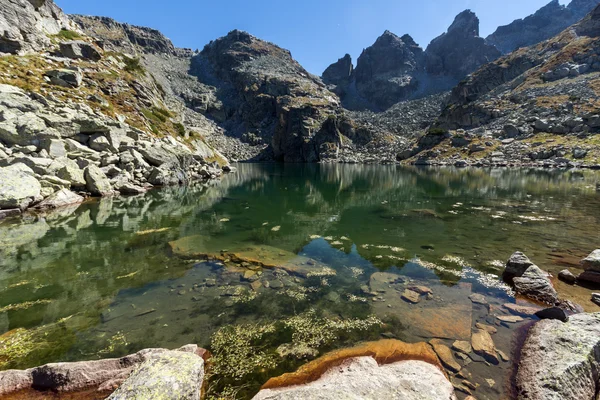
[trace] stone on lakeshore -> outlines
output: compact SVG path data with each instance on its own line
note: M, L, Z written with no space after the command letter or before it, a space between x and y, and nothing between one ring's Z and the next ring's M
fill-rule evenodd
M585 271L580 274L577 278L578 280L583 281L590 282L598 284L600 284L600 272L598 272L590 270L591 271Z
M85 188L86 182L83 171L76 162L66 157L64 158L55 159L54 164L56 169L57 167L56 176L62 179L69 181L74 188Z
M480 330L472 334L471 340L471 344L473 349L475 353L483 357L487 360L497 365L499 362L494 342L487 330Z
M64 142L58 139L49 139L42 142L41 148L47 151L49 158L55 158L66 157L67 155Z
M13 370L0 372L0 397L10 395L28 389L44 390L67 395L78 392L89 390L97 391L98 394L104 394L103 398L116 389L133 372L136 367L158 355L165 353L172 353L191 354L197 357L203 357L206 351L195 345L187 345L175 351L170 351L162 349L148 349L117 359L108 359L67 363L54 363L21 371Z
M270 379L254 399L344 399L354 398L378 400L388 398L396 398L410 400L423 399L450 400L455 398L452 386L445 376L437 355L427 343L408 344L397 340L387 339L379 341L367 343L351 348L334 351L301 367L295 372Z
M70 205L79 204L83 202L84 198L74 193L67 189L62 189L54 193L35 206L36 209L46 210L50 209L54 209Z
M566 269L558 273L558 275L559 279L564 282L572 285L575 284L577 278L576 277L572 272L567 269Z
M529 259L526 255L521 252L515 252L510 258L506 264L505 273L509 274L513 276L522 276L529 267L535 265Z
M582 267L586 269L586 271L591 271L600 272L600 249L596 249L598 250L595 250L589 255L584 259L581 262Z
M402 294L401 296L404 300L409 302L415 304L420 302L420 297L419 293L413 291L408 289L406 289Z
M600 306L600 293L593 293L591 299L592 302L599 306Z
M529 267L525 273L520 277L513 278L513 283L515 287L515 291L519 294L548 304L555 304L558 299L558 295L556 291L553 287L547 273L543 271L537 266L534 265Z
M112 187L109 180L99 167L93 165L87 166L84 171L84 175L86 183L86 188L94 195L101 196L105 196L113 194Z
M429 342L438 356L444 366L449 370L454 373L459 372L462 368L460 364L455 359L450 348L444 344L444 342L438 339L434 339Z
M583 313L571 316L568 322L564 323L557 320L541 320L530 330L522 350L516 379L518 399L537 400L595 400L599 389L598 374L600 363L600 313L588 314Z
M307 384L281 388L263 389L252 400L293 400L297 399L310 400L324 399L337 400L357 399L366 400L394 399L411 400L456 400L453 386L439 369L428 363L416 360L404 361L383 365L379 365L372 357L358 357L344 360L341 364L331 368L317 380Z
M549 274L543 271L537 266L531 262L527 256L520 252L515 252L507 262L504 274L504 278L512 282L515 288L516 293L535 300L553 305L558 301L558 295L549 278Z
M33 170L22 164L15 164L8 167L0 168L0 209L7 209L18 208L22 210L30 206L33 202L41 200L41 184L33 175Z
M563 322L567 322L569 318L564 310L557 307L553 307L537 311L534 315L541 319L553 319L558 320Z
M204 378L204 360L196 354L174 351L168 351L152 356L138 367L107 400L135 400L158 399L187 400L200 400L201 391Z

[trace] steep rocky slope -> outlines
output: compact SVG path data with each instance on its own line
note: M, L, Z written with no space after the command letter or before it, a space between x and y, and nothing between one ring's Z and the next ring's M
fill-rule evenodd
M468 74L472 72L482 65L499 57L501 53L495 48L487 44L483 38L479 37L479 20L473 12L466 10L458 15L447 31L432 41L425 51L408 34L400 37L389 31L385 31L374 44L363 51L357 62L356 69L352 70L352 61L349 54L332 65L323 74L323 81L328 84L330 89L340 95L345 107L357 110L370 109L376 111L386 110L398 102L419 98L449 90Z
M412 150L401 158L415 156L422 162L433 159L464 163L465 159L475 163L504 165L513 164L584 165L593 166L600 163L600 116L600 6L597 7L581 21L549 40L532 47L523 48L482 67L453 89L445 108L435 125L426 136L422 137Z
M221 167L227 166L227 160L205 142L202 136L184 125L181 111L170 105L163 88L135 56L105 49L103 42L97 42L77 29L51 0L9 2L0 12L0 23L21 21L20 37L5 31L4 54L0 58L0 171L3 178L0 187L0 217L19 213L30 206L46 209L83 201L82 195L140 194L152 187L215 178L221 174Z
M394 160L394 149L402 147L404 139L390 136L386 129L369 127L351 120L341 106L338 96L327 89L320 79L310 74L297 63L288 51L244 32L236 30L206 45L202 52L175 48L170 41L157 31L118 23L108 18L72 16L82 30L102 43L107 49L137 55L165 93L165 101L182 115L182 123L193 132L199 132L209 145L221 150L229 158L235 160L280 160L290 162L307 162L345 160L363 160L359 149L376 140L387 138L386 146L370 146L377 149L372 158Z
M505 55L521 47L527 47L548 39L558 34L563 30L577 22L587 15L599 2L598 0L573 0L566 6L560 4L558 0L553 0L535 13L523 19L518 19L507 25L501 26L493 33L485 39L489 44L493 45Z

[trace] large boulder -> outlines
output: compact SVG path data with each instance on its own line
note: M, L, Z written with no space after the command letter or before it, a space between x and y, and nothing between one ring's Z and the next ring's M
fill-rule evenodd
M74 193L67 189L62 189L54 193L35 206L36 209L46 210L59 208L71 205L79 204L83 202L85 198Z
M522 351L516 381L519 400L595 400L600 387L598 379L600 368L600 313L590 314L581 313L570 317L566 323L556 320L541 320L530 330Z
M114 193L113 189L109 180L103 171L98 167L94 165L90 165L84 169L84 175L86 183L86 187L88 191L94 195L99 196L106 196L110 195Z
M100 53L94 45L84 41L78 40L76 41L69 41L60 43L60 53L65 57L75 59L82 59L95 61L99 61L102 57Z
M81 84L83 79L83 75L81 71L77 69L68 69L64 69L50 70L45 73L45 76L49 78L51 83L55 85L61 86L67 88L72 88L79 87Z
M84 188L86 185L86 180L83 171L76 162L66 157L55 160L56 176L67 181L69 181L74 188Z
M588 271L593 271L600 272L600 249L596 249L598 250L595 250L589 255L584 259L581 262L582 267L586 269Z
M339 400L355 399L368 400L393 399L412 400L451 400L456 399L453 386L439 369L434 365L421 361L414 360L402 361L385 365L379 365L373 357L358 357L345 360L339 365L331 368L322 375L318 380L302 385L273 389L263 389L252 400L293 400L297 399L312 400L322 399Z
M503 276L505 280L513 283L516 293L530 298L539 301L552 305L556 304L558 300L558 295L551 282L548 273L544 272L537 266L524 254L520 252L515 252L507 262Z
M181 355L186 359L190 355L201 360L206 351L195 345L187 345L175 351L170 351L163 349L148 349L117 359L109 359L68 363L54 363L25 370L12 370L0 372L0 397L9 396L23 390L32 389L51 391L55 393L67 394L67 397L72 398L68 394L89 390L97 391L98 398L103 398L112 392L128 378L138 366L163 354L170 354L173 359Z
M0 209L7 209L14 208L25 209L34 202L40 200L41 186L40 182L33 176L33 172L29 167L19 163L4 168L0 168Z
M204 376L204 360L196 354L174 351L170 351L154 355L137 369L131 375L108 399L113 400L135 400L158 399L187 400L200 400L201 392Z

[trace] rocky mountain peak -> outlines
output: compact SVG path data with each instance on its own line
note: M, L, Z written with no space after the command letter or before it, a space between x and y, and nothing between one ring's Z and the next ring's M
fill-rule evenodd
M454 21L448 29L447 34L454 34L461 35L467 37L479 37L479 19L473 11L469 10L465 10L456 16Z
M322 79L324 83L334 85L338 85L347 82L351 77L353 73L354 69L351 56L347 53L344 57L340 58L337 62L332 64L324 71L322 75Z
M600 0L574 0L567 6L561 5L558 0L552 0L546 5L531 15L523 19L518 19L507 25L501 26L493 33L486 38L486 42L493 45L500 50L503 54L507 54L519 48L530 46L539 43L556 35L568 27L576 23L594 9Z
M426 49L427 60L426 71L433 75L445 75L457 80L461 79L481 66L498 58L501 54L494 46L488 45L484 39L478 36L479 30L479 19L471 10L465 10L457 16L447 32L434 39Z

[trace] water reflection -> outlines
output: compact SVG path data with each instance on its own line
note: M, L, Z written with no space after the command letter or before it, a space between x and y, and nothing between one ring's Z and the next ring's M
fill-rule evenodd
M328 317L365 318L372 313L387 320L387 334L413 341L436 337L466 340L473 323L490 319L486 311L473 308L467 296L473 292L486 293L497 306L511 299L504 288L488 275L500 273L503 261L515 250L525 251L539 266L554 272L567 266L577 268L578 260L600 245L600 197L594 189L600 174L590 171L417 169L392 166L328 165L242 165L218 185L163 189L135 197L104 199L53 213L0 223L0 335L19 339L19 347L6 346L0 352L0 369L36 365L45 362L120 355L145 347L162 346L173 347L190 342L209 345L211 335L222 326L279 318L315 308ZM281 254L290 254L297 269L257 271L256 276L247 272L242 262L200 263L193 257L177 257L169 244L192 237L203 237L188 250L194 254L246 251L262 247ZM429 286L435 296L414 306L401 299L402 290L415 283ZM497 345L510 352L511 330L499 337ZM582 288L564 294L580 301L590 294ZM319 270L334 269L335 275L308 276L306 270Z

